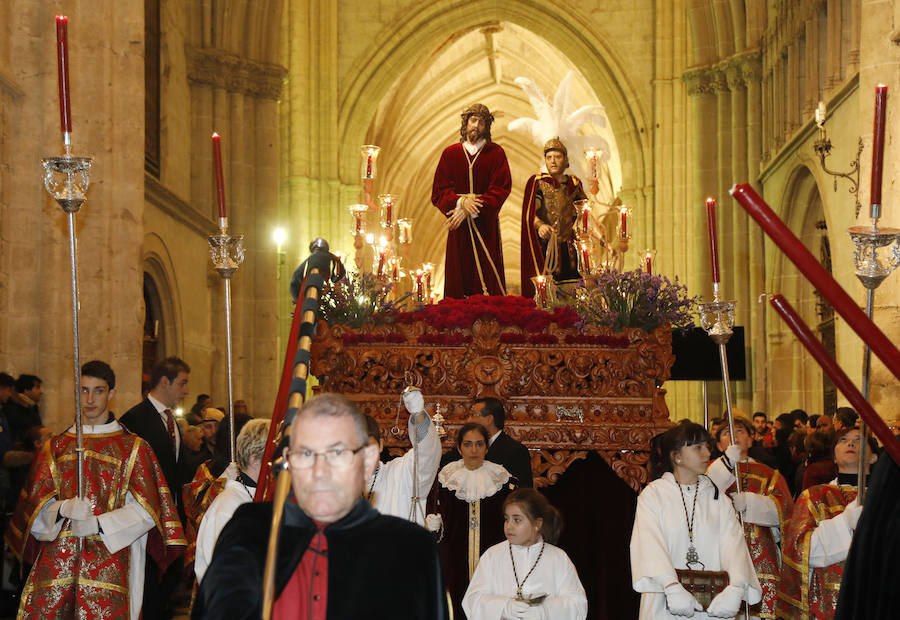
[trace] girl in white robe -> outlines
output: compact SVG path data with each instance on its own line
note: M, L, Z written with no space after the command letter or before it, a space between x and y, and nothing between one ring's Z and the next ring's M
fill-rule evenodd
M563 550L553 545L561 529L561 519L558 511L538 492L530 488L522 488L511 493L504 502L504 530L507 540L492 546L482 555L462 602L468 620L583 620L587 614L587 598L573 564Z
M684 421L653 440L651 459L656 478L639 495L630 548L633 588L641 593L640 620L688 617L705 620L709 618L734 618L739 612L744 601L754 604L761 599L761 591L737 516L728 497L721 494L704 474L708 465L710 436L702 426ZM706 611L678 581L675 570L688 568L728 572L729 585L713 599ZM693 563L687 565L689 550L694 550L703 566Z

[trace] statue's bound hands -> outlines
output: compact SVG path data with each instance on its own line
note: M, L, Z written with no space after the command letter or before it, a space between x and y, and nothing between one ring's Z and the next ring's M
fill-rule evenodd
M450 230L456 230L463 222L467 218L469 214L463 209L458 207L452 211L450 216L448 220L448 225Z
M537 231L538 235L541 239L548 239L552 232L552 227L547 224L540 224Z
M466 196L461 203L462 208L470 215L479 215L481 206L483 208L483 200L479 197Z

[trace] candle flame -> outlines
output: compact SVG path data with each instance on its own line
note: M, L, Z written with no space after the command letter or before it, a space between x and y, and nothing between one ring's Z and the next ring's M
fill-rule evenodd
M56 21L59 22L63 22L67 23L68 21L68 17L64 15L57 15L56 17Z
M706 200L706 205L709 206L714 206L716 205L716 201L714 198L710 197L709 196Z

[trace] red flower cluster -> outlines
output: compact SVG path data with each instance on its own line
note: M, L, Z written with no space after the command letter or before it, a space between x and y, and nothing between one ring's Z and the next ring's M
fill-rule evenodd
M350 333L341 335L342 342L344 346L351 346L359 344L384 343L402 343L406 342L406 338L401 334L396 333L378 334L368 334Z
M533 335L518 333L505 333L500 336L500 342L508 344L523 344L527 343L534 344L559 344L559 337L549 334L531 334Z
M425 344L443 346L459 346L471 342L472 337L461 333L432 333L420 335L417 339L418 344Z
M563 328L572 327L581 320L576 312L569 306L556 307L550 312L537 308L533 299L516 296L492 296L476 295L465 299L443 299L438 304L428 305L419 311L398 313L394 319L401 323L425 322L432 328L438 330L466 329L479 319L496 321L500 326L514 326L530 333L542 333L552 322Z
M628 348L629 342L627 338L613 336L599 335L589 335L580 334L576 335L567 335L565 338L565 344L586 344L599 346L603 346L609 348Z

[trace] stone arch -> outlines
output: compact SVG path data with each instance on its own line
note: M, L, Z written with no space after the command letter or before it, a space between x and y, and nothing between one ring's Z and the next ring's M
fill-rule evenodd
M544 0L528 3L498 3L494 0L474 0L464 3L448 0L438 0L419 11L411 12L405 20L397 22L392 28L373 37L376 41L347 81L349 85L340 102L338 125L339 145L361 145L372 120L372 102L381 100L394 83L396 75L404 72L426 53L434 49L451 33L463 32L491 22L508 21L541 35L574 62L605 104L616 135L622 160L633 164L623 171L623 187L631 189L644 188L652 179L650 140L646 115L649 111L641 108L636 90L631 86L628 76L610 48L587 29L578 29L575 25L589 21L575 12L563 15L556 4ZM342 148L340 159L341 179L354 179L358 166L358 154L355 148Z
M798 407L808 411L822 412L823 408L823 375L819 367L777 315L771 313L769 320L771 370L770 374L771 398L789 408ZM780 199L782 219L808 249L818 257L823 238L828 239L827 223L822 193L813 170L803 164L798 164L789 174ZM819 321L817 317L817 300L813 286L777 248L772 247L773 257L769 281L771 291L784 295L807 325L815 331Z
M176 277L176 271L171 257L163 239L155 233L145 235L142 256L142 274L147 273L152 277L159 295L159 310L166 325L164 333L163 349L166 356L179 355L183 350L183 331L181 307L181 299Z

